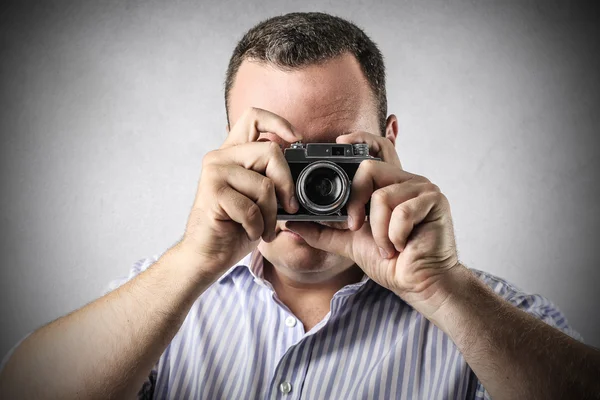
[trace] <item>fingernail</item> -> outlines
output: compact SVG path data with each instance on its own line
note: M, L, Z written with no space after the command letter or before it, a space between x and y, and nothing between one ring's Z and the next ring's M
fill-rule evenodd
M347 220L348 225L349 229L353 229L354 227L354 221L351 215L348 215Z
M387 258L389 257L389 253L384 249L381 247L379 247L379 251L380 253L383 258Z
M299 203L296 197L294 196L292 196L289 203L291 208L294 210L298 210L299 208Z
M294 136L299 139L302 139L302 137L293 126L290 126L291 131Z

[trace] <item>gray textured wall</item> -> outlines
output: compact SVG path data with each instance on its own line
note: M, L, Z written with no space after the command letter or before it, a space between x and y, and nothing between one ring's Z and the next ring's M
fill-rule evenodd
M109 280L125 274L132 263L143 256L162 253L181 237L196 188L202 157L225 138L222 81L230 52L244 31L262 18L290 11L326 10L357 22L379 43L387 61L390 112L397 113L400 123L398 150L406 170L427 176L441 187L451 201L461 259L469 266L495 273L530 291L548 296L559 306L588 342L600 347L598 233L600 222L598 173L599 78L598 12L555 1L386 1L317 2L224 0L215 4L189 1L141 2L50 1L5 5L0 14L0 104L2 216L0 303L1 326L0 355L27 332L96 298Z

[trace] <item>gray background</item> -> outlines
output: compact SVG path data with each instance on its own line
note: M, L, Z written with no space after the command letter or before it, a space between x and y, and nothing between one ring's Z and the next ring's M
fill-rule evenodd
M387 62L390 111L398 115L400 131L397 147L406 170L427 176L450 198L461 260L468 266L495 273L529 291L541 293L554 301L588 343L600 346L598 228L600 220L598 174L599 72L598 11L564 2L450 1L338 2L226 1L215 4L189 1L115 2L72 1L6 4L0 13L1 214L2 218L0 304L1 326L0 354L4 354L22 335L98 297L110 280L126 274L132 263L146 256L162 253L180 238L194 197L203 154L221 144L226 132L221 86L230 53L243 33L262 18L291 11L327 11L355 21L380 45Z

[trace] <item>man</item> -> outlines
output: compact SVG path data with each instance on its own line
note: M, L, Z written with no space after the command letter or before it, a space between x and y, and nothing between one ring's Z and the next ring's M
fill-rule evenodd
M15 349L0 377L2 397L11 398L132 398L222 398L343 399L352 398L405 399L478 398L510 399L531 398L600 398L599 351L580 343L559 310L541 296L526 294L501 279L463 266L457 257L449 203L437 187L425 178L403 170L394 147L398 131L397 117L387 114L383 58L375 45L359 28L344 20L320 13L296 13L270 19L251 29L237 45L229 65L225 92L229 135L221 147L205 156L196 198L182 239L161 256L138 261L125 281L116 281L104 297L32 333ZM299 209L294 185L281 148L296 142L366 143L381 161L363 161L353 179L347 223L324 224L276 221L277 201L291 214ZM365 221L365 205L370 199L370 217Z

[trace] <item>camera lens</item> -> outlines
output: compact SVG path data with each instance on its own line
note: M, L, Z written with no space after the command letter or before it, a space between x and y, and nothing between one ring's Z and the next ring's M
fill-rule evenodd
M301 204L311 213L323 215L336 213L344 206L348 199L350 190L349 179L345 171L337 164L327 161L321 161L310 164L301 172L297 182L297 188L298 198Z
M318 168L307 176L304 188L308 198L318 205L323 206L327 206L335 202L341 196L342 187L341 178L337 172L329 168Z

